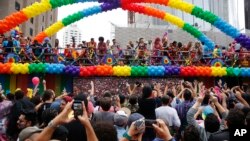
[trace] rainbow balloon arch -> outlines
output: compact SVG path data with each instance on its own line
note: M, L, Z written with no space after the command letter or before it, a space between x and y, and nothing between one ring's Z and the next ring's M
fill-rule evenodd
M188 13L209 23L217 28L222 32L229 36L246 48L250 50L250 37L243 34L237 29L209 11L206 11L197 6L182 0L63 0L41 0L41 2L36 2L29 6L11 14L0 20L0 34L10 31L20 24L25 22L32 18L41 14L59 7L78 3L93 2L98 2L100 5L84 9L66 17L60 21L53 24L42 32L35 36L35 39L41 42L47 37L53 36L56 33L63 28L71 24L89 16L119 8L155 17L170 23L185 31L200 41L205 43L209 50L213 50L215 45L213 41L198 29L190 24L175 16L158 9L153 8L149 6L142 5L142 3L147 3L158 4L170 7ZM17 87L27 88L24 84L32 79L25 76L31 77L39 75L42 76L46 75L48 80L53 80L50 85L53 89L53 86L58 93L64 87L72 84L72 79L70 78L77 77L87 78L90 77L148 77L172 77L176 76L185 77L239 77L250 78L250 68L228 67L192 66L114 66L105 65L89 66L77 66L60 64L36 63L28 64L12 63L0 64L0 82L3 83L12 91ZM60 82L60 87L55 86ZM1 76L4 76L2 80ZM57 77L59 75L62 77Z
M109 76L120 77L169 77L173 76L188 77L225 77L223 76L232 77L250 77L250 68L228 67L218 67L196 66L139 66L112 66L108 65L86 66L79 66L58 64L38 63L34 63L30 64L26 63L25 64L11 63L6 63L4 64L0 64L0 74L16 74L14 75L23 74L57 74L70 76L75 77L105 77Z
M86 17L96 14L119 8L119 7L123 9L155 17L171 23L189 33L200 41L205 43L208 48L212 50L215 45L209 38L196 28L189 24L185 22L181 19L163 11L148 6L137 4L140 3L149 3L158 4L171 7L182 11L192 15L205 21L209 23L217 28L226 34L234 39L244 47L250 50L250 38L244 34L240 33L240 31L209 11L206 11L201 8L190 3L186 2L182 0L64 0L66 1L58 0L41 0L41 2L37 2L25 8L6 17L0 21L0 33L4 33L14 28L18 25L26 21L31 18L53 9L63 6L77 3L92 2L96 2L101 3L101 5L92 7L78 12L74 14L70 15L62 20L55 23L36 36L35 39L42 42L44 38L48 37L53 35L63 28L69 25Z

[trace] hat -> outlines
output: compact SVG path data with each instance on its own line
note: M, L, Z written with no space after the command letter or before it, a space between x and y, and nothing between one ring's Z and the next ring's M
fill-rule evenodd
M118 126L123 126L127 124L128 118L127 114L123 111L117 111L117 112L114 116L114 124Z
M129 108L123 107L122 108L121 107L119 111L121 111L126 112L124 113L128 116L130 116L131 112L131 110Z
M116 112L117 114L128 117L128 116L125 111L121 110L120 110Z
M72 98L69 96L65 96L64 95L63 100L67 103L72 101Z
M39 133L43 130L41 129L40 129L37 127L28 127L24 129L20 132L20 133L18 137L19 137L19 141L23 141L30 137L31 136L35 133Z
M135 121L140 119L145 118L144 116L138 113L134 113L130 115L128 119L127 125L129 126Z
M202 117L205 121L206 116L209 114L215 113L214 112L214 110L211 106L207 105L209 106L205 106L202 111Z
M43 40L45 41L49 41L51 40L47 37Z

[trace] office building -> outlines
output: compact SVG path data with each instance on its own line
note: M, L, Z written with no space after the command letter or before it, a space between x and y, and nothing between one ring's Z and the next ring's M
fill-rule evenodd
M50 11L49 11L38 16L30 19L24 23L19 26L19 27L22 33L23 31L24 36L29 36L33 37L57 21L57 17L58 13L57 9L55 9ZM28 6L29 6L35 2L40 2L40 0L0 0L0 19L2 19L14 12L18 11ZM56 37L56 35L55 34L52 38L51 36L51 42L53 45Z
M249 30L250 28L250 1L248 0L244 0L245 4L244 6L245 12L244 11L245 15L245 28Z
M224 20L228 22L238 29L241 29L245 27L244 21L245 21L242 17L243 15L244 17L244 0L190 0L183 0L190 3L191 3L200 7L205 10L210 11ZM129 27L155 28L174 29L178 28L177 27L171 24L156 18L147 16L141 14L130 12L128 12L128 23ZM160 5L158 5L146 4L174 15L182 19L186 22L198 28L199 30L204 31L217 31L217 29L212 27L211 24L208 23L187 13L180 11L180 10ZM246 17L246 23L248 19L249 29L250 27L250 17L249 19L250 13L250 2L249 0L245 0L246 4L245 3L246 13L249 15L247 16Z
M65 30L63 34L63 47L64 47L68 44L72 45L73 41L72 38L74 37L76 45L79 45L81 43L82 39L81 31L77 26L76 24L71 24L73 25L68 26Z

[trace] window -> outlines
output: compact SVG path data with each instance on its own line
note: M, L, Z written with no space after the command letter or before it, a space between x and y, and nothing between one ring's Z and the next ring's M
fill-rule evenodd
M42 30L43 32L44 28L42 25Z
M250 2L247 0L245 0L245 23L246 29L250 29L250 17L249 19L250 13L249 15L250 9Z
M16 0L15 2L15 8L18 12L20 9L20 5Z
M50 21L52 21L52 15L50 15Z
M31 17L30 22L33 24L34 19L32 18Z
M34 29L30 28L30 36L33 36L33 30Z
M43 15L42 22L44 22L45 18Z

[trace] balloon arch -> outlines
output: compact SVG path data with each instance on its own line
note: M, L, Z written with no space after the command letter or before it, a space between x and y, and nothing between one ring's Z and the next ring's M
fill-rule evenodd
M206 43L209 48L214 46L213 42L205 36L199 30L177 18L167 13L163 15L163 12L145 6L134 4L132 3L151 3L164 5L173 8L178 9L185 12L202 19L207 22L211 23L212 25L216 27L229 36L235 39L239 43L246 48L250 49L250 39L247 35L242 34L235 28L220 18L209 11L205 11L201 8L190 3L186 2L182 0L64 0L66 1L58 0L41 0L41 2L36 2L30 6L27 7L6 17L0 21L0 33L4 33L12 29L18 25L26 21L30 18L34 17L48 11L62 6L76 3L91 2L96 2L103 3L102 6L89 8L72 15L71 15L63 20L56 23L37 36L37 39L41 41L43 39L54 34L64 27L87 16L95 14L120 7L126 10L129 10L145 14L163 19L171 23L176 25L191 34L202 42Z
M209 38L196 28L175 16L160 10L147 6L139 4L142 3L150 3L163 5L183 11L203 20L211 24L219 29L224 33L234 39L244 47L250 50L250 37L247 36L241 33L237 29L209 11L205 11L201 8L190 3L180 0L63 0L41 0L41 2L36 2L33 4L0 20L0 33L5 33L31 18L53 9L66 5L88 2L96 2L101 3L101 5L88 8L68 16L62 20L55 23L36 36L35 39L41 42L45 38L53 35L63 28L77 21L92 15L118 8L152 16L173 24L187 32L196 38L200 41L205 43L210 49L213 49L215 45ZM0 74L30 74L34 73L65 74L73 76L84 76L82 77L94 76L161 76L159 77L176 75L185 76L203 76L210 77L235 76L250 77L250 68L214 67L194 67L190 66L186 67L172 66L116 66L99 66L83 67L59 64L46 64L41 63L37 64L0 64L1 67Z

